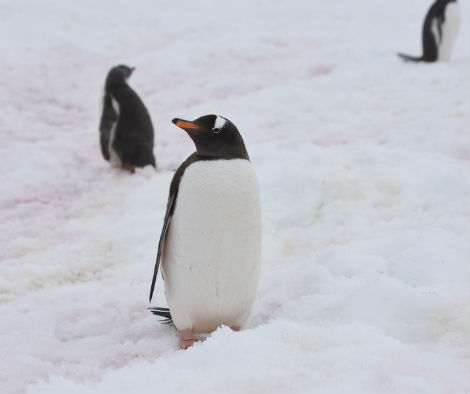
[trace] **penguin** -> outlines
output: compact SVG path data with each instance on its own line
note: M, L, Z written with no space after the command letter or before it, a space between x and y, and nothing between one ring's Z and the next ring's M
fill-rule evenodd
M153 294L159 266L161 266L169 309L163 308L150 308L154 314L165 317L167 322L172 322L181 335L181 348L190 347L196 340L195 334L212 332L224 324L237 332L246 323L255 299L259 277L261 254L261 213L258 181L243 140L236 126L229 119L214 115L206 115L191 121L175 118L172 122L187 133L197 148L179 167L172 178L150 291L150 302Z
M110 70L106 78L102 106L102 113L99 127L101 151L104 159L108 161L112 167L117 167L134 172L135 168L151 165L155 168L156 164L153 152L154 140L154 131L150 116L143 102L132 88L126 82L136 68L123 65L118 65Z
M460 20L460 14L457 0L436 0L427 13L423 26L422 37L423 54L420 58L398 53L398 56L407 61L422 62L449 61L456 39L459 28Z

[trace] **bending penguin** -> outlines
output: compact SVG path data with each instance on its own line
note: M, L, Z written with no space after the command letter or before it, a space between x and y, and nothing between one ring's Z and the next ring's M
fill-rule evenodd
M422 37L423 55L420 57L415 57L399 53L398 56L407 61L413 61L417 62L422 61L426 62L445 61L449 61L458 33L460 20L460 14L457 0L436 0L427 13L423 26Z
M237 331L243 327L249 316L255 297L259 278L261 245L261 218L258 182L242 138L234 124L226 118L214 115L205 115L193 121L173 119L173 123L184 130L195 143L196 151L187 158L176 171L171 182L167 207L159 243L157 256L150 293L150 302L153 295L160 259L169 309L153 308L152 313L167 318L167 322L172 320L181 337L181 346L184 350L196 341L194 334L212 332L223 324Z
M99 127L101 151L104 158L109 162L112 167L119 167L134 172L135 167L143 167L147 165L156 166L153 150L154 142L154 129L148 111L136 92L126 83L135 68L123 65L119 65L110 70L106 79L103 100L102 114Z

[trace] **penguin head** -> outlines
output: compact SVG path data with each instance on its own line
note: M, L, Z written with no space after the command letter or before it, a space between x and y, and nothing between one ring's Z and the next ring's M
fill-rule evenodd
M135 69L135 67L129 67L125 65L119 65L112 68L109 72L106 79L106 88L118 87L125 84Z
M174 124L186 131L195 144L198 155L214 158L229 159L234 158L249 159L243 140L236 126L229 120L223 117L215 115L205 115L193 121L189 121L177 118L171 120Z

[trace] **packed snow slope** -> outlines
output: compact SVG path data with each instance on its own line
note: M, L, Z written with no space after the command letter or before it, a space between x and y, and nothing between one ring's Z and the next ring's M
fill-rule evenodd
M469 3L461 0L461 30L450 63L406 64L397 58L396 51L420 55L422 21L431 0L364 1L211 1L121 0L65 2L60 0L0 1L1 208L0 213L0 393L303 393L448 394L469 392L469 196ZM223 327L187 351L180 351L178 334L149 313L148 295L170 179L178 164L195 149L189 137L170 122L173 117L192 119L212 112L230 118L242 133L260 182L263 218L263 257L258 295L246 329L237 333ZM130 82L146 104L155 124L158 171L146 167L131 174L113 169L101 158L98 141L99 103L105 76L111 66L122 63L138 67ZM152 305L166 306L161 277Z

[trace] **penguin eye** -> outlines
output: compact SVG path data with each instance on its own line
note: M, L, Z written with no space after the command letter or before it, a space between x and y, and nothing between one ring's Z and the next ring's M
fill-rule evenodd
M214 134L219 134L221 132L221 128L215 128L211 130Z

